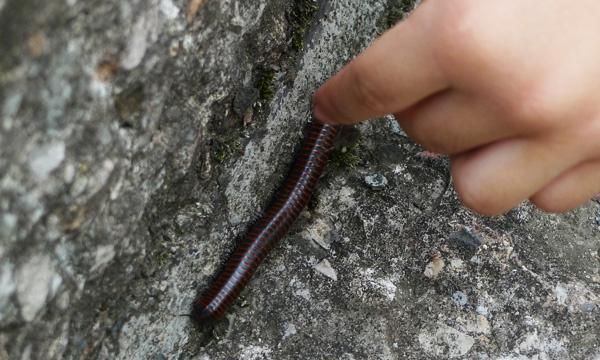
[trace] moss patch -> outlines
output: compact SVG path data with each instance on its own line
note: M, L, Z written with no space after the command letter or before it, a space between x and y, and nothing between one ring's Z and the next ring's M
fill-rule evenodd
M219 163L223 163L230 159L237 154L241 154L242 150L242 145L240 141L239 137L232 137L234 136L223 139L215 141L212 152L214 160Z
M293 50L299 51L303 48L306 31L311 20L319 8L318 2L311 0L298 0L294 6L290 15L290 21L292 29L291 36L291 42Z
M332 152L330 162L331 166L337 169L352 169L359 165L361 160L360 153L360 144L357 140L357 142L349 145L344 146L338 149L336 149Z
M259 68L257 78L257 87L259 91L259 101L264 104L269 103L273 98L275 94L275 70L268 68Z

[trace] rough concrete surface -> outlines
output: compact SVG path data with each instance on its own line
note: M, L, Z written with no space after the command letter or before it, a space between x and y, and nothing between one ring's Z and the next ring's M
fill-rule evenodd
M461 206L452 188L446 160L423 156L391 119L381 119L345 130L315 198L288 235L272 252L228 315L212 328L197 329L186 315L197 292L206 286L239 236L265 205L285 174L309 114L311 92L415 4L409 1L391 0L185 0L0 0L0 359L507 359L600 359L600 207L596 202L564 215L546 215L525 204L503 217L479 218Z

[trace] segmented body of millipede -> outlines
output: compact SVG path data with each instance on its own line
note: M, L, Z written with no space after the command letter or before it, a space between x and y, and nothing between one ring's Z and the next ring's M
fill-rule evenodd
M314 120L307 125L302 146L295 158L289 174L283 184L275 194L274 199L262 216L247 232L228 259L223 268L209 288L193 302L192 318L200 323L222 317L227 309L235 300L239 294L273 246L284 236L308 203L314 191L327 163L338 130L337 126L324 124Z

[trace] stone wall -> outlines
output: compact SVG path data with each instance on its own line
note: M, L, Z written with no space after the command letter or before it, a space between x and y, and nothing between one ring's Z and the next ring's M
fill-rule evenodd
M462 207L453 193L446 160L425 158L390 118L345 129L318 193L291 232L271 254L227 317L211 329L196 329L186 316L197 291L205 287L239 236L265 205L285 174L310 112L310 96L319 84L414 6L413 2L397 0L191 0L61 1L0 0L0 359L188 359L352 359L493 358L586 359L600 357L600 207L594 203L562 216L541 214L527 204L501 218L479 218ZM383 175L388 183L379 187L364 180L371 175Z

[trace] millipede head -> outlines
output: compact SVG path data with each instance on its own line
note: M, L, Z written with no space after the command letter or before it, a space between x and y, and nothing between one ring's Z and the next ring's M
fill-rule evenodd
M221 314L215 309L210 308L210 307L205 305L202 301L195 301L192 307L191 318L199 325L203 325L212 324L220 318Z

